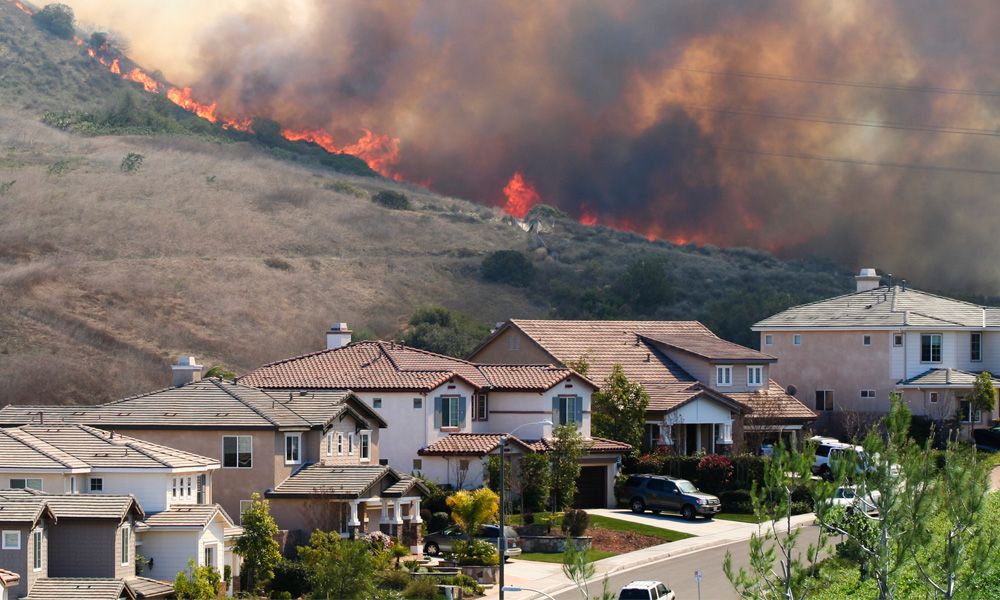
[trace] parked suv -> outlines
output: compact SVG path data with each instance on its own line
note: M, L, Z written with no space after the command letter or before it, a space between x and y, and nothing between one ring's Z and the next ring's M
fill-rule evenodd
M665 510L679 512L685 519L692 520L701 514L708 520L721 510L721 503L718 497L699 491L690 481L663 476L645 475L635 475L628 478L619 495L619 500L627 502L633 512L641 513L648 509L655 513Z
M674 592L665 586L662 582L656 581L633 581L624 586L620 591L618 600L677 600Z
M834 465L838 460L843 460L850 453L856 453L857 464L856 468L858 472L862 471L867 463L863 447L840 442L827 437L823 442L817 445L813 464L811 468L813 474L832 481Z

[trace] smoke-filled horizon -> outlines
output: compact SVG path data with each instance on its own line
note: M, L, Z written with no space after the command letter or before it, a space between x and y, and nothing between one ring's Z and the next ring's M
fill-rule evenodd
M75 0L78 16L125 33L132 57L192 87L197 98L212 99L225 114L267 116L296 131L326 129L340 148L352 144L366 129L397 141L381 168L440 192L509 208L510 189L559 207L584 222L606 224L673 241L757 247L785 256L820 255L854 266L873 265L906 276L919 287L1000 293L1000 245L993 238L1000 225L994 191L1000 181L1000 93L967 93L1000 90L996 59L1000 54L1000 14L990 0L963 0L949 3L908 1L572 2L558 1L424 2L300 0L276 14L273 3L228 3L200 15L185 3L156 3L157 19L142 18L142 2ZM191 44L164 57L163 28Z

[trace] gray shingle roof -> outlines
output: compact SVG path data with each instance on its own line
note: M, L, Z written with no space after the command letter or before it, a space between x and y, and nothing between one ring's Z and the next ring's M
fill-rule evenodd
M908 326L919 327L950 328L1000 326L1000 308L987 307L898 286L890 287L884 286L872 290L852 293L791 308L756 323L753 328L807 328L838 327L861 328L896 328Z
M56 518L51 508L48 507L42 494L26 493L21 490L0 490L0 522L19 523L36 523L43 515L53 519Z
M166 582L143 577L133 577L125 580L126 585L133 591L138 598L164 598L170 596L173 592L173 584Z
M312 463L302 467L274 488L265 494L269 497L314 497L318 496L341 499L351 499L379 495L385 493L401 481L415 479L407 475L404 475L386 466L335 466Z
M964 388L971 388L975 383L977 373L957 369L943 368L933 368L905 380L901 380L897 385L906 386L939 386L943 387L952 386ZM994 386L1000 385L1000 380L993 378Z
M224 527L232 527L236 525L222 507L216 504L204 505L185 505L173 506L168 510L150 514L143 519L144 524L154 528L166 527L203 527L209 524L218 514L224 521Z
M132 599L136 597L134 592L127 587L124 580L100 578L40 578L35 581L24 600L118 600L123 597Z
M10 490L0 490L0 513L4 511L3 507L11 507L12 512L27 510L23 505L32 504L47 506L57 519L68 518L123 519L130 511L140 520L143 516L143 510L133 495L72 494L53 494L31 489L22 489Z

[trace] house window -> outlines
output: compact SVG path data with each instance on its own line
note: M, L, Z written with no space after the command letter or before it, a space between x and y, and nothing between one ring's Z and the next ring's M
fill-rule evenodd
M76 494L77 492L77 481L75 477L71 477L69 481L70 483L70 493L72 494Z
M4 530L2 533L2 550L20 550L21 546L21 542L20 531L16 530Z
M959 399L959 415L962 423L982 423L982 411L973 409L972 403L969 400Z
M42 491L42 480L34 478L12 478L9 480L11 489L32 489Z
M442 397L441 408L441 427L458 427L461 425L460 416L460 410L461 398L456 396Z
M43 534L41 530L36 530L32 532L33 558L33 571L39 571L42 569L42 544Z
M941 362L942 342L942 338L941 334L921 334L921 362Z
M937 392L929 392L929 402L932 403L936 404L939 400L939 393Z
M90 492L103 492L103 478L97 477L92 477L89 481L89 488Z
M655 450L661 440L660 425L653 423L646 423L644 426L642 449L645 452Z
M204 566L208 566L214 568L216 567L214 554L215 548L212 546L205 545L204 550Z
M732 366L716 366L716 382L717 386L728 386L732 385Z
M178 490L177 482L177 478L172 478L171 494L175 499L177 496L177 488Z
M333 432L328 432L326 438L327 443L327 447L326 452L327 456L331 456L333 453L333 447L334 441Z
M871 335L863 335L863 345L866 346L871 346Z
M970 360L974 362L982 362L982 333L972 333L970 337Z
M578 396L560 396L555 399L555 410L554 421L559 425L573 424L578 425L582 423L582 398Z
M773 345L773 335L769 334L768 334L764 336L764 342L766 346L770 346Z
M378 463L379 463L380 466L388 466L389 462L389 460L387 459L379 459Z
M902 347L903 345L903 335L901 334L894 334L893 339L893 345L896 347Z
M793 337L793 344L797 346L801 345L802 341L801 335L799 334L794 334Z
M353 456L354 452L354 433L349 433L348 436L348 454Z
M473 404L473 420L478 421L488 421L488 396L485 394L479 394L475 396L475 401Z
M223 436L223 468L252 468L252 436Z
M301 462L300 452L301 440L301 433L285 434L285 464L297 464Z
M337 436L337 454L342 456L343 452L343 433L338 431Z
M876 390L870 389L864 389L860 391L860 395L861 399L870 400L874 400L876 397Z
M753 387L761 386L762 382L763 366L747 366L747 385Z
M416 409L422 409L422 398L413 398L413 408Z
M461 472L467 472L469 468L469 460L462 459L459 462L458 470Z
M413 459L412 464L412 470L415 471L420 471L422 468L422 459Z
M514 351L519 350L520 345L519 344L520 341L518 335L512 334L507 336L507 341L508 349Z
M372 402L373 402L373 408L377 409L381 409L382 407L382 399L380 398L374 398Z
M202 474L197 476L196 485L196 503L200 505L205 504L206 502L207 475Z
M124 566L129 564L129 547L130 531L127 525L121 530L121 564Z
M187 497L191 498L192 494L192 479L191 477L187 477Z
M242 523L243 514L251 508L252 504L252 500L240 500L239 509L240 513L239 518L240 516L240 523Z
M833 411L833 391L829 390L817 390L815 394L816 401L815 404L815 409L819 411Z
M370 431L362 431L359 438L360 460L362 462L370 462Z

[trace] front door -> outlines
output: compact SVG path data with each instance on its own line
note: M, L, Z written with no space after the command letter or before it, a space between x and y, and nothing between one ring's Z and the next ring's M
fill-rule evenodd
M698 425L694 424L687 424L685 434L685 447L686 451L685 454L689 455L693 455L697 453L699 449L698 446Z

